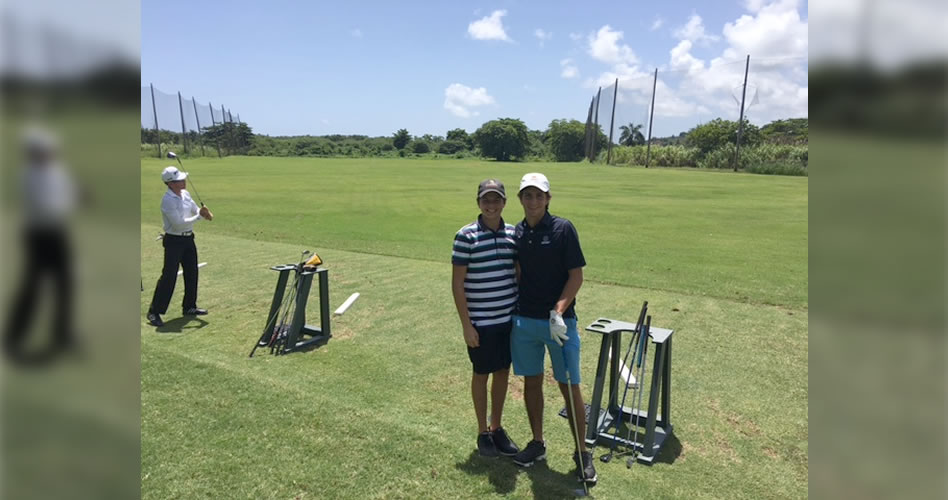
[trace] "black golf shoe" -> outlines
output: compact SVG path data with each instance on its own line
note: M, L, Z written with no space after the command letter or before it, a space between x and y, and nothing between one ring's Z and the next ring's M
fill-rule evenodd
M546 447L544 441L531 440L527 445L525 449L516 454L513 460L515 464L525 467L529 467L539 460L546 460Z
M593 464L593 459L592 452L588 451L584 451L582 454L582 463L580 463L578 454L575 451L573 455L573 460L576 465L579 472L578 481L582 482L584 481L588 484L595 484L598 478L597 473Z
M191 308L184 309L182 314L186 316L208 315L208 311L205 309L195 307Z
M164 324L162 320L158 314L153 312L149 312L146 316L149 324L156 327L160 327Z
M479 434L477 440L477 444L478 454L483 457L497 457L499 453L495 445L490 432L486 431Z
M519 448L507 435L503 428L499 427L491 432L493 442L497 450L501 455L508 456L514 456L519 452Z

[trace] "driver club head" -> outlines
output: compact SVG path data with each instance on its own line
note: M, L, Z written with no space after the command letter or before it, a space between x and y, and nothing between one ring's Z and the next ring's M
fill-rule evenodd
M181 164L181 161L176 154L172 151L168 151L166 156L168 157L166 158L176 159L174 160L178 161L179 165Z

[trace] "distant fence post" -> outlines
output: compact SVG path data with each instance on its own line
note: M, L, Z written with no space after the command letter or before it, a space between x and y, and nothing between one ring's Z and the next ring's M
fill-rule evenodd
M198 138L201 148L202 156L206 156L205 155L203 140L201 133L201 127L198 112L196 106L196 101L192 95L192 103L193 107L198 131L197 129Z
M156 106L155 101L153 84L150 84L152 102L154 118L155 128L157 139L156 139L158 154L158 158L162 158L161 149L161 140L159 127L158 122Z
M658 68L656 68L654 73L653 84L653 89L650 112L648 127L647 152L645 164L645 168L648 168L650 159L650 145L652 134L653 127L652 127L654 115L654 109L655 97L657 81L657 76Z
M616 78L615 83L614 93L610 123L609 139L607 157L607 165L611 164L611 154L614 125L614 119L616 103L617 99L618 83L618 78Z

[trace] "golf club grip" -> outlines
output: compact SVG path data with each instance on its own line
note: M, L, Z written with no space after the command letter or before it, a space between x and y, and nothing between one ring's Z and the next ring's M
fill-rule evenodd
M647 315L644 325L640 329L639 343L636 356L635 363L636 367L641 367L643 362L644 352L647 347L650 329L651 315Z
M641 332L643 322L645 318L647 311L648 305L648 301L644 301L638 318L636 324L637 329Z

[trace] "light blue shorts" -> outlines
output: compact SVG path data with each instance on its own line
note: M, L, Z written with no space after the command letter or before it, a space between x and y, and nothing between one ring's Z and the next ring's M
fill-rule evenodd
M562 383L567 383L564 359L564 352L568 361L570 381L574 385L580 383L579 357L580 351L580 344L576 318L563 318L567 328L568 339L562 348L552 339L550 333L549 320L530 318L514 315L511 336L511 351L514 374L518 376L533 376L543 374L545 352L549 350L555 379Z

